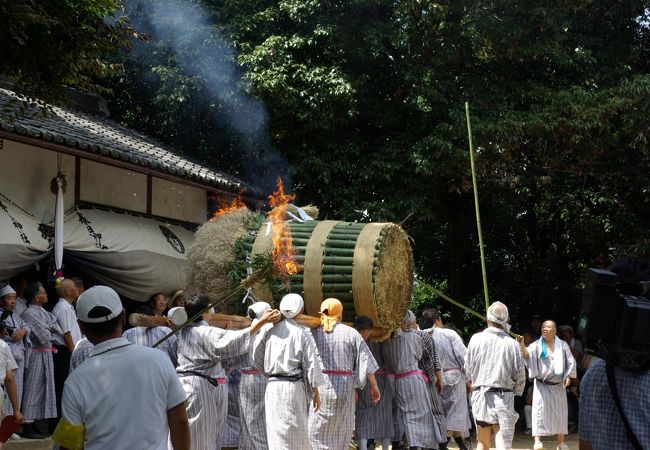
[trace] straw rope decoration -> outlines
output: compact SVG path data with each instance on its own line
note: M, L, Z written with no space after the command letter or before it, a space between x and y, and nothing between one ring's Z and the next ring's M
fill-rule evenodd
M352 270L352 290L356 314L370 317L377 321L377 316L375 308L373 304L374 296L373 273L376 249L378 243L383 229L386 224L376 223L369 223L361 231L358 236L354 250L354 262Z

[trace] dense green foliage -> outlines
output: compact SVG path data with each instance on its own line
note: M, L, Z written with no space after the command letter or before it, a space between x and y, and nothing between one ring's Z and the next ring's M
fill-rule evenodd
M505 301L521 320L535 311L571 323L577 314L585 267L602 266L631 251L647 252L650 243L648 121L650 110L650 61L648 1L559 0L537 3L520 0L350 0L211 0L178 2L175 20L203 8L202 22L190 26L208 34L200 40L159 33L154 23L167 20L152 0L127 2L127 14L151 39L112 56L114 64L123 64L123 73L111 80L113 113L120 121L154 135L195 157L254 181L249 164L277 148L287 158L300 203L317 203L324 218L402 222L412 237L419 275L447 287L452 297L482 310L483 300L463 102L470 101L477 152L479 192L491 298ZM235 113L259 98L269 113L255 122ZM232 70L210 77L212 48ZM436 301L459 322L463 313ZM423 307L428 301L419 289L416 306ZM270 172L283 168L267 163Z
M125 18L120 15L121 0L51 0L45 1L23 0L8 0L0 3L0 74L8 77L17 90L33 98L57 102L64 99L64 85L92 92L106 92L96 80L113 72L117 68L105 60L107 53L126 45L131 31Z

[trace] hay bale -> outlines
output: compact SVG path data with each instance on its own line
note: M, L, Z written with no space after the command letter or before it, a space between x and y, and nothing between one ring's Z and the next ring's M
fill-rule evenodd
M392 331L400 327L411 300L413 285L413 277L414 269L412 253L407 234L402 228L394 224L390 224L383 229L383 237L381 241L380 254L375 260L374 295L374 304L377 314L379 324Z
M221 216L212 222L207 222L198 229L195 235L195 242L188 252L187 263L188 278L185 290L188 295L195 294L205 294L214 300L233 288L234 283L228 278L231 264L235 257L233 243L245 235L247 231L245 224L249 217L254 214L246 208L238 210ZM241 300L235 299L220 307L220 312L231 313L239 312L238 304Z
M355 315L367 315L379 326L387 330L386 335L399 327L410 302L413 285L413 259L408 236L400 226L389 223L372 223L368 224L332 221L313 221L302 223L289 223L293 240L292 245L297 263L303 271L289 276L263 272L263 278L253 285L253 292L256 297L276 305L287 291L304 295L306 314L317 316L321 300L330 297L338 298L344 304L344 320L352 321ZM197 231L195 243L188 253L188 274L187 289L189 293L205 293L215 300L246 278L246 269L252 264L255 270L261 269L255 264L271 262L271 235L266 233L263 215L245 210L240 210L219 217L216 221L206 223ZM237 297L218 309L230 314L243 314L245 307Z

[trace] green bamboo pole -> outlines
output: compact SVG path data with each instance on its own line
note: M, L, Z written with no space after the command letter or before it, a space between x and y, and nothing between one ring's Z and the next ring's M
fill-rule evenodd
M325 275L321 275L321 278L324 283L335 282L352 282L352 278L351 275L343 274L338 275L338 274L333 275L331 274L323 274Z
M425 282L420 280L416 280L416 284L417 283L424 287L428 290L433 294L444 299L445 300L458 307L459 307L467 312L484 321L487 321L487 318L479 313L457 301L452 299L441 291L437 289ZM508 331L509 335L517 339L517 334L512 331Z
M327 264L323 264L321 269L322 274L334 274L338 275L347 274L351 275L353 270L352 265L343 265Z
M484 249L480 216L477 182L475 163L473 139L471 125L469 107L469 102L465 103L467 125L469 141L469 147L471 167L473 185L475 205L476 218L478 233L480 252L481 263L486 313L489 307L489 299L487 279L485 260Z
M324 266L349 266L351 267L354 261L354 257L342 256L323 256L323 262ZM305 262L305 255L295 254L294 258L296 262L303 263Z

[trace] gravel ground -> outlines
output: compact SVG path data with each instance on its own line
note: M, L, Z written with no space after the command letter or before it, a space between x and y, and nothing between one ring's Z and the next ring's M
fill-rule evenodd
M514 438L512 450L532 450L534 441L532 437L524 435L521 431L517 431ZM565 442L569 447L570 450L578 450L578 434L572 434L565 437ZM555 437L544 437L542 440L545 450L556 450L557 441ZM447 447L450 449L459 449L453 442ZM495 450L495 447L491 448Z

